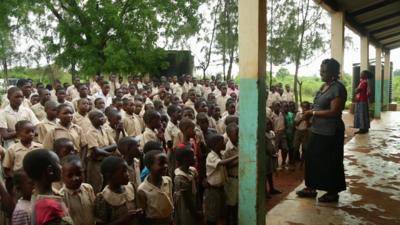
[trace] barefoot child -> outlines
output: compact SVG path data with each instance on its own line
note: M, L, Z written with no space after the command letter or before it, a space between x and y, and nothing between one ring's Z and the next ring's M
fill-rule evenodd
M105 124L106 120L105 116L102 112L98 110L94 110L89 113L89 118L91 122L91 126L89 127L87 132L85 136L88 143L88 155L87 179L88 183L91 184L95 192L96 193L100 192L103 186L103 178L101 175L100 169L101 163L104 158L113 154L115 154L115 150L118 148L113 137L107 133L103 125Z
M46 118L39 123L36 127L36 128L38 135L38 139L39 143L43 143L44 139L48 132L56 127L57 123L57 108L58 104L54 101L49 101L45 103L45 106Z
M194 154L190 148L185 147L176 149L176 159L178 167L175 171L174 186L174 206L175 210L174 215L174 225L181 225L196 224L196 219L200 216L196 209L197 187L196 189L197 184L196 180L197 176L196 168L190 167L194 165Z
M95 195L92 186L83 182L84 172L80 158L76 155L68 155L63 158L61 162L62 167L62 171L61 176L64 184L60 192L63 197L65 203L69 210L70 215L75 225L95 225L94 211L94 207Z
M295 157L297 160L301 160L301 165L303 164L306 145L308 140L308 133L310 125L310 121L305 119L303 116L304 112L310 110L311 106L309 102L306 101L301 103L301 108L302 108L301 112L297 112L295 119L295 122L296 128L294 140L294 153ZM300 148L301 147L302 152L300 155Z
M221 151L225 150L224 137L219 134L215 134L210 137L208 141L208 145L211 150L208 154L206 162L207 180L208 185L207 189L205 193L205 214L207 225L216 225L221 218L223 209L225 205L225 196L224 187L227 175L226 166L232 164L236 163L238 159L238 155L226 159L222 159Z
M121 157L111 156L104 159L101 165L101 171L105 180L107 185L102 192L97 195L95 202L95 208L96 224L101 225L139 225L139 219L143 213L142 209L138 208L136 191L133 185L129 182L128 167L127 163Z
M168 167L166 154L161 151L153 150L146 153L144 159L145 166L150 170L150 173L139 187L138 192L138 201L139 207L143 209L145 213L145 224L158 225L168 225L172 224L172 216L174 211L172 193L172 181L169 177L165 176Z
M275 143L278 150L281 150L282 160L281 168L285 168L288 152L288 145L286 135L285 117L281 111L281 104L278 100L272 103L273 114L272 112L271 118L275 135Z
M23 161L23 167L29 177L34 183L35 190L32 199L32 225L39 225L44 224L49 225L53 224L60 225L72 225L73 223L69 215L68 210L62 198L52 191L52 183L60 181L61 167L58 157L54 152L44 149L39 149L30 152L26 155Z

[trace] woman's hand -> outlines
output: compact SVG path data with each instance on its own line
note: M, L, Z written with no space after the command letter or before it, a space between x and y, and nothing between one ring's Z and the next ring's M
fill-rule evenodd
M311 110L307 110L309 111L305 111L303 115L302 120L305 120L306 121L310 119L313 115L313 111Z

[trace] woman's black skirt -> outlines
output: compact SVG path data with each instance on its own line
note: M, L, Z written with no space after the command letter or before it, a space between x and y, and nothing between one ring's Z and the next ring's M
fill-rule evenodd
M338 192L346 190L345 178L343 161L344 145L344 126L342 122L342 123L336 131L334 136L319 135L311 132L305 154L305 185L310 188L332 192Z

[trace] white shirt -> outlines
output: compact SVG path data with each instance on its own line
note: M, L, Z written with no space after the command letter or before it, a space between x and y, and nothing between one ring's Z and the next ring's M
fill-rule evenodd
M222 187L225 183L227 176L226 168L222 165L218 164L221 160L220 156L212 150L207 156L206 161L206 169L207 181L211 186Z
M103 99L105 103L105 107L107 107L111 105L112 103L112 98L110 94L109 94L106 96L104 95L102 91L97 92L94 96L93 95L94 99L101 98Z

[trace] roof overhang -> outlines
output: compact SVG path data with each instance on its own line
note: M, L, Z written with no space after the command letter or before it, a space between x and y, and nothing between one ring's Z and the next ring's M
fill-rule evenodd
M381 47L385 50L395 49L400 47L400 0L321 0L313 0L318 4L330 12L336 12L340 11L344 13L346 25L355 32L361 35L368 37L370 43L377 47Z

